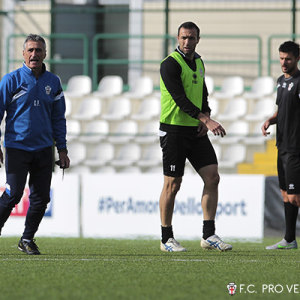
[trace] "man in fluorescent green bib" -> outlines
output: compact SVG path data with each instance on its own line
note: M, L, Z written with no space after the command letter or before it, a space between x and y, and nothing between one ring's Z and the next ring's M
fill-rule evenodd
M160 198L160 207L162 238L160 246L160 250L170 252L187 250L174 238L172 226L172 219L176 194L180 188L184 172L185 162L187 158L203 180L204 186L202 200L203 218L203 234L200 246L205 249L216 249L222 251L232 250L232 246L223 242L215 233L215 218L218 200L218 187L219 179L217 159L214 149L207 135L208 130L222 137L226 134L224 128L217 122L210 118L210 109L208 103L208 94L205 82L205 71L204 64L199 54L194 51L200 39L200 31L197 25L191 22L184 22L178 29L178 48L162 61L160 71L161 108L160 127L160 143L163 155L164 184Z

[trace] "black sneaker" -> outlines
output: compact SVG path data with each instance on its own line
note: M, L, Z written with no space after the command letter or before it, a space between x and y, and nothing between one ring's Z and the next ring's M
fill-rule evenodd
M18 249L23 252L27 253L29 255L40 255L40 253L38 249L38 247L35 243L35 239L33 239L30 241L29 242L25 241L21 238L18 244Z

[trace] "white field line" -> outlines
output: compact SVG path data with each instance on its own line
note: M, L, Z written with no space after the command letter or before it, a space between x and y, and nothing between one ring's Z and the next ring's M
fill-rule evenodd
M86 262L93 261L106 261L110 262L119 261L149 261L182 262L216 262L220 260L206 258L208 259L203 258L195 259L196 258L190 259L175 258L171 259L161 259L161 256L157 259L151 258L134 258L130 259L126 258L100 258L102 257L96 258L45 258L39 257L33 256L35 257L19 258L8 258L10 257L2 258L0 256L0 262L3 261L31 261L29 262L36 261L66 261L64 262L73 261L88 261ZM231 263L231 264L235 262L242 263L240 262L247 263L257 263L261 261L262 260L248 259L240 259L238 260L229 262Z

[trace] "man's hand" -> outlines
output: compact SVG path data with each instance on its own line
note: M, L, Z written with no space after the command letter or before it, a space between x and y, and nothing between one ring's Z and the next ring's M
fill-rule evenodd
M206 120L205 124L209 131L210 130L215 135L221 135L219 136L224 137L226 135L226 131L225 130L222 126L222 125L215 121L211 119L207 119L209 120Z
M265 136L267 136L271 133L267 131L270 125L270 121L268 119L262 126L261 128L262 132L262 134Z
M71 167L70 166L70 160L66 152L65 151L61 151L60 153L59 151L59 155L60 167L64 169L67 168Z
M201 137L207 134L208 130L208 129L204 123L202 122L200 122L198 126L198 130L197 128L198 133L197 136L200 137Z

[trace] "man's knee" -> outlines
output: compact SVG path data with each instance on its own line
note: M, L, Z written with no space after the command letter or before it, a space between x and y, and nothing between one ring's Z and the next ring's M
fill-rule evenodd
M10 207L12 208L19 203L23 195L23 190L22 192L10 193L10 194L5 191L4 191L1 197L1 204L6 207Z
M218 173L219 172L214 172L209 174L203 178L204 182L205 185L211 187L217 187L220 181L220 177Z
M180 189L181 184L182 180L182 178L177 178L168 177L165 181L164 187L167 193L170 194L176 195L177 193Z
M300 194L296 194L290 195L288 193L287 197L288 201L292 204L296 206L300 207Z

